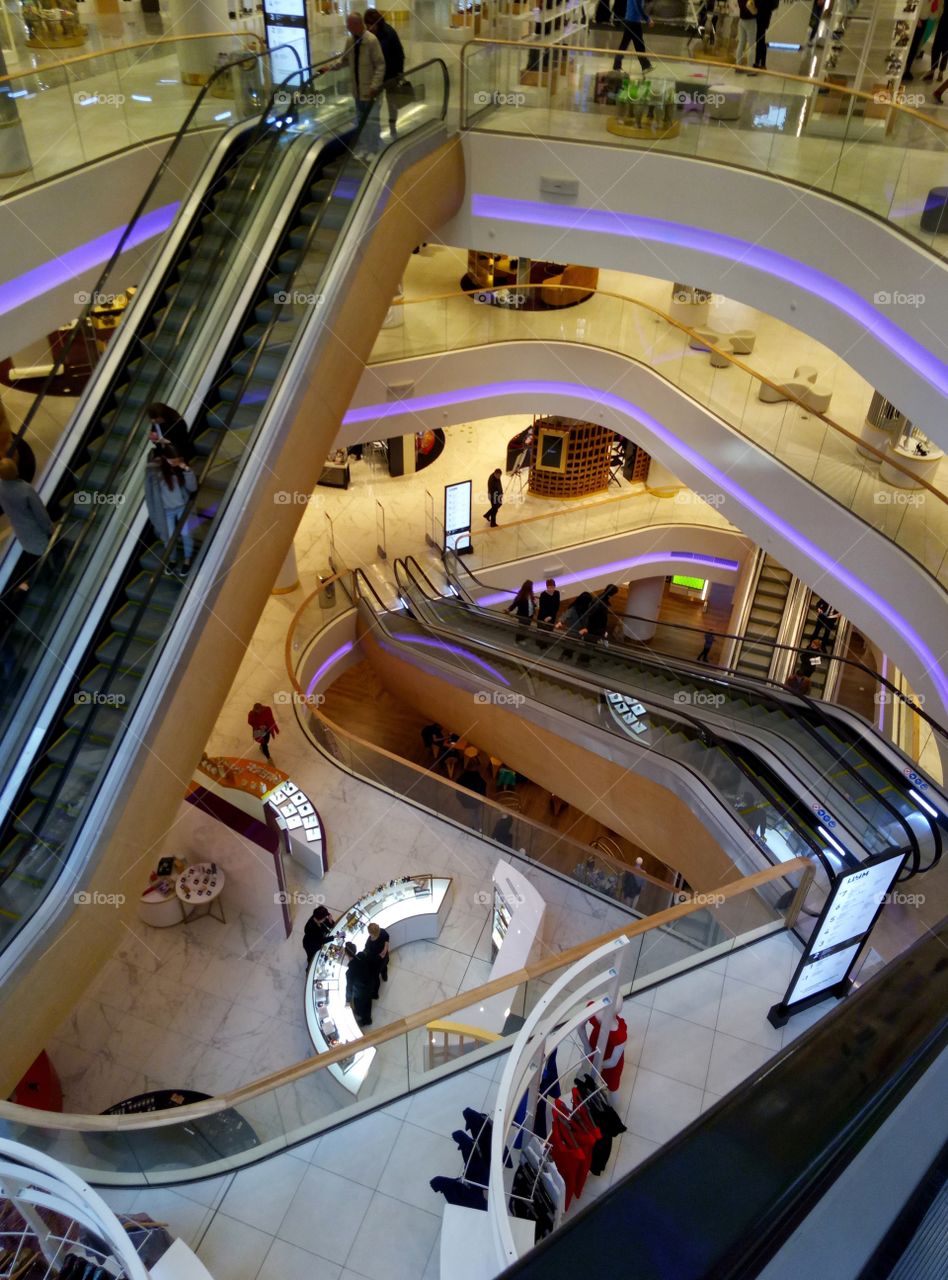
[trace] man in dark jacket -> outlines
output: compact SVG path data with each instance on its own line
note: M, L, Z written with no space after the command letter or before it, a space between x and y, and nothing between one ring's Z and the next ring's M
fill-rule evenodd
M348 941L345 945L345 950L348 960L346 975L346 1001L351 1007L359 1026L368 1026L372 1024L371 1009L377 969L374 961L364 952L357 952L355 945Z
M318 951L329 942L333 935L335 927L335 921L329 911L324 905L320 904L316 908L304 927L303 944L308 968Z
M778 0L756 0L756 34L754 68L759 69L766 69L766 61L768 44L767 33L773 13L777 6Z
M396 126L399 107L405 103L405 93L398 83L403 76L405 64L405 54L400 38L394 28L384 19L379 11L371 7L364 12L364 23L369 32L375 36L381 46L385 64L386 98L388 109L391 142L397 137Z
M484 517L489 523L491 527L496 527L497 514L503 502L502 470L497 468L489 475L487 483L487 492L490 504L487 512L484 513Z

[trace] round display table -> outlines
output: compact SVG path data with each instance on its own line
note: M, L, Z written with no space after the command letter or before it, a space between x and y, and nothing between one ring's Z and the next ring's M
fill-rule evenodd
M227 923L220 898L225 882L224 872L214 862L203 862L194 864L186 869L179 877L176 883L176 894L180 904L182 918L186 923L202 915L211 915L223 923Z
M933 482L941 460L944 455L942 450L930 444L925 455L920 455L911 450L906 449L890 441L886 447L886 459L881 462L879 475L881 480L891 485L905 489L922 489L921 480ZM900 463L900 469L890 466L888 461L890 457ZM912 472L912 476L906 475L905 470Z

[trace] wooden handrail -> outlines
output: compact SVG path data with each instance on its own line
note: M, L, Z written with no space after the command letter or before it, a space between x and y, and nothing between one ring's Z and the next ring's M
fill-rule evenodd
M915 474L898 461L847 429L823 412L813 409L802 400L766 375L759 372L740 359L707 340L690 327L677 320L653 304L615 291L579 285L559 285L555 288L562 291L575 291L586 297L593 293L600 297L611 298L643 309L677 329L688 337L701 343L702 347L714 352L755 380L777 392L783 400L795 404L830 428L895 469L910 477L914 485L920 486L944 503L948 504L948 496L922 477ZM458 290L416 298L401 297L393 300L392 306L409 306L474 296L485 291L478 290ZM566 337L556 337L556 341L614 351L628 359L636 360L635 356L616 347L604 347L601 341L579 341ZM545 284L516 284L517 293L550 287ZM755 443L761 444L741 428L726 424ZM503 309L501 315L526 315L515 309ZM492 342L521 341L525 338L494 338ZM389 361L376 361L379 365ZM507 289L515 286L499 286ZM660 376L666 376L656 369Z
M376 1047L470 1007L560 969L567 968L610 941L640 936L708 908L706 902L687 902L667 909L645 919L625 925L453 997L364 1035L356 1044L342 1043L327 1051L214 1098L166 1111L128 1115L84 1115L77 1113L51 1113L8 1102L0 1102L0 1119L33 1129L123 1133L177 1126L193 1122L240 1106L352 1056L353 1052ZM791 922L814 877L815 869L809 858L796 858L723 885L714 896L721 903L755 891L763 885L799 872L802 877L785 920Z
M948 132L948 124L897 101L882 100L876 95L835 83L795 74L754 68L755 75L794 82L836 94L844 94L870 103L896 109L944 132ZM562 51L611 57L617 51L611 48L598 49L593 47L535 42L520 42L480 35L467 41L461 47L462 91L464 86L465 62L466 51L473 46L502 46L524 50L539 50ZM667 54L652 50L649 55L657 62L673 62L699 65L719 72L728 69L744 73L748 68L718 60ZM848 139L842 138L840 142L844 144ZM462 94L462 106L465 100Z
M62 59L29 69L11 72L0 77L0 83L9 82L29 76L43 75L60 68L96 58L111 56L140 48L151 48L169 43L225 37L244 40L249 36L259 40L254 32L216 31L212 32L172 36L164 36L151 40L136 41L105 50L96 50Z
M426 1028L429 1032L434 1031L470 1037L486 1043L494 1043L503 1039L501 1034L488 1031L471 1025L443 1019L437 1019L426 1024Z

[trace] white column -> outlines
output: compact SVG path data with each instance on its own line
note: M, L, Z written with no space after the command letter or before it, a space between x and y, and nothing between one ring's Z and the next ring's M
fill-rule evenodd
M649 470L645 485L647 492L657 497L668 498L672 497L684 487L681 481L666 467L653 456L650 461Z
M227 0L171 0L170 11L171 21L166 34L173 36L197 35L230 30L232 26L229 16L231 5ZM177 47L182 79L185 84L203 84L216 68L218 52L232 53L233 40L221 41L219 49L213 40L182 41Z
M628 597L624 611L646 621L627 619L623 622L623 632L627 638L641 642L646 642L654 637L665 585L665 577L647 577L630 582L628 588Z
M10 81L0 85L0 177L8 177L23 173L30 169L31 162L17 106L16 100L9 96L11 86ZM0 77L8 73L2 50L0 48Z
M299 588L300 584L295 553L295 545L291 543L271 593L275 595L287 594Z

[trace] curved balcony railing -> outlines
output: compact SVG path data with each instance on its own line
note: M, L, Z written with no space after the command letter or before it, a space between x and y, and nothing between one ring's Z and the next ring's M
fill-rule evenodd
M220 67L221 57L234 59L258 50L259 42L253 34L222 31L208 34L170 37L132 43L103 52L82 54L35 69L15 71L0 78L0 199L89 163L156 138L174 135L201 92L201 81ZM248 98L259 99L258 110L263 107L271 87L267 57L236 67L228 77L217 76L211 93L204 95L190 127L221 130L243 117L242 105ZM187 72L191 66L206 69L203 75ZM288 53L291 64L299 60Z
M948 185L948 123L926 113L923 94L905 95L893 103L885 87L865 93L830 82L763 70L738 75L738 67L718 60L676 56L649 51L652 67L643 75L632 49L625 52L623 67L634 80L665 81L675 109L671 127L644 124L639 137L617 136L606 128L616 108L596 101L602 94L604 81L596 78L611 68L615 50L486 39L471 40L462 48L461 127L530 136L648 148L763 173L836 196L877 217L943 256L948 252L948 231L927 230L922 220L931 188ZM924 222L939 225L932 213Z
M534 1009L553 979L612 939L625 938L620 979L622 991L641 991L691 967L722 957L746 944L793 927L812 881L813 867L806 858L797 858L671 907L643 921L630 917L628 924L564 950L363 1035L359 1049L375 1049L381 1070L371 1073L353 1103L344 1103L328 1069L352 1056L352 1045L344 1043L217 1097L164 1111L124 1115L48 1112L0 1100L0 1127L4 1136L58 1159L95 1185L160 1185L223 1174L260 1160L435 1081L448 1071L466 1068L509 1047L515 1034L511 1029L492 1043L470 1049L447 1065L431 1063L428 1053L430 1023L463 1019L464 1011L506 993L515 1026ZM759 891L780 880L786 891L780 912L766 906Z
M654 305L623 294L597 288L595 305L532 311L473 303L474 293L462 291L394 302L404 313L404 324L382 330L369 360L378 363L504 342L531 341L575 343L611 351L645 365L703 406L755 447L760 447L902 549L942 586L948 585L948 496L941 488L913 474L893 453L882 451L825 413L817 410L743 359L716 346ZM882 463L905 478L904 489L881 482L876 464ZM591 292L588 287L565 287L581 299ZM524 294L545 286L517 286L516 293ZM775 403L761 402L761 392L780 398ZM701 522L711 523L703 508Z

